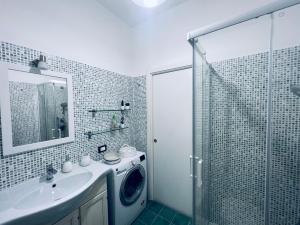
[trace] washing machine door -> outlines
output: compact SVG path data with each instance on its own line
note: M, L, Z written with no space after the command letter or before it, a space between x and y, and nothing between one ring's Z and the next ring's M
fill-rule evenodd
M120 200L121 202L124 206L128 206L134 204L138 199L142 193L143 190L145 185L145 178L146 180L145 173L145 169L140 165L136 165L128 171L122 181L122 183L120 189Z

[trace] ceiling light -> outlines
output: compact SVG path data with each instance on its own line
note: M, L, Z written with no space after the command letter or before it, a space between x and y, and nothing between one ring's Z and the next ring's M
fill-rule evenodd
M163 3L166 0L132 0L134 3L142 7L152 8L157 6Z

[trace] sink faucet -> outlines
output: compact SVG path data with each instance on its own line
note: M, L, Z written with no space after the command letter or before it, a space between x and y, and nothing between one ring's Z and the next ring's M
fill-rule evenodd
M57 172L57 170L53 168L53 166L54 165L50 164L46 166L46 180L49 181L53 180L54 176L54 174L58 173Z

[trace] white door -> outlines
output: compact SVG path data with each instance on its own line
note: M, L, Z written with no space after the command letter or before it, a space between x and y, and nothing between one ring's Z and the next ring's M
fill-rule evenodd
M153 76L153 138L154 142L153 146L153 172L153 194L154 200L158 201L189 216L192 216L192 180L190 176L190 166L189 157L192 153L192 69L187 69L179 71Z

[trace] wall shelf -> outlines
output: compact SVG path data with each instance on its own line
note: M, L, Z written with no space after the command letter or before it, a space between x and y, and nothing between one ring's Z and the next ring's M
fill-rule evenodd
M103 112L121 112L122 114L127 111L129 111L132 109L123 109L125 110L119 109L103 109L99 110L94 109L90 110L87 111L92 113L92 117L95 117L96 113Z
M126 127L122 128L108 129L96 131L92 132L93 131L86 132L83 134L88 136L88 139L90 139L93 137L91 136L98 135L102 134L116 131L121 130L127 129L130 127Z

